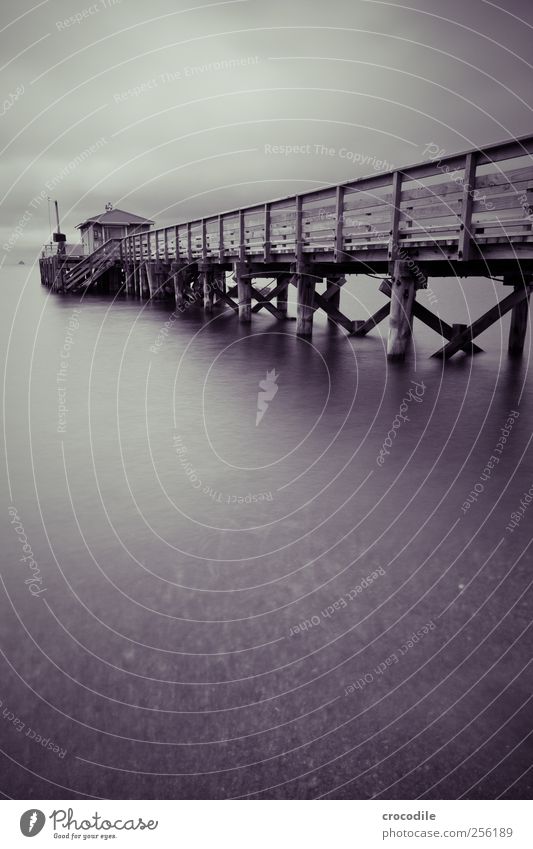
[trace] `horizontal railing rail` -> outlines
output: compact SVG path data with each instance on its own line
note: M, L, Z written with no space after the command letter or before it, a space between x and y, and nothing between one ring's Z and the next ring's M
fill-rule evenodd
M81 258L79 262L70 269L67 268L65 274L65 287L67 290L71 289L88 276L94 277L106 270L108 266L121 256L122 246L122 239L114 238L105 242L90 254Z
M427 245L445 247L447 257L468 261L474 247L506 241L510 243L533 241L533 135L478 150L444 156L433 143L426 146L427 161L408 167L296 195L232 210L130 236L121 240L121 256L124 261L140 262L151 259L188 263L202 261L225 263L238 261L305 260L307 255L320 255L334 263L356 258L371 250L381 252L391 261L412 248Z

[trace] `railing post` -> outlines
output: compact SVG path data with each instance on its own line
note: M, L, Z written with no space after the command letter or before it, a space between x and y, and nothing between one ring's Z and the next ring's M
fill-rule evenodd
M207 256L207 227L205 218L202 218L201 223L201 255L203 260L206 260Z
M393 175L391 199L391 227L389 233L389 242L388 257L390 263L398 258L399 254L399 227L401 210L402 173L396 170Z
M134 262L134 237L130 236L128 239L128 277L129 283L128 292L135 294Z
M140 253L139 276L139 294L140 300L144 299L146 294L145 289L145 265L146 261L144 257L144 242L142 234L140 236ZM147 234L147 252L149 255L149 234Z
M264 262L270 262L271 256L271 207L270 203L265 203L264 208L264 257L263 255Z
M244 212L241 208L239 211L239 258L240 262L245 262L245 227Z
M187 254L189 263L192 262L192 253L191 230L191 223L189 220L187 223Z
M461 208L461 220L458 247L458 260L467 261L470 259L472 239L471 226L472 228L472 219L473 197L475 188L476 170L476 154L471 152L466 155L465 162L463 186L463 192Z
M223 216L219 215L218 218L218 223L219 245L218 251L219 253L219 259L222 263L224 260L224 239L223 220Z
M302 197L298 194L295 198L295 254L297 263L301 263L303 254L302 233Z
M335 234L334 257L335 262L339 262L343 253L344 243L343 235L344 217L344 193L345 191L343 186L338 186L336 192L336 217Z

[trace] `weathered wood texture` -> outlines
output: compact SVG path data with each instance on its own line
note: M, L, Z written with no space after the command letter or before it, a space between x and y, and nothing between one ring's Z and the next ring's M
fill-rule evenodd
M337 264L343 262L405 259L401 252L417 249L418 258L430 261L448 260L466 262L473 257L492 256L511 257L516 246L520 246L521 255L533 259L532 205L533 201L533 136L479 150L436 159L430 145L425 163L328 188L222 213L154 231L148 239L141 235L129 237L128 255L155 259L208 260L215 262L284 262L311 261L320 256L321 261Z
M393 265L391 288L391 297L388 340L387 345L387 356L393 360L400 360L404 358L412 332L412 317L416 288L415 278L405 262L396 260Z
M512 307L509 334L508 350L511 355L516 356L520 356L523 352L528 323L529 309L529 305L531 293L531 289L528 289L525 296L517 303ZM515 292L521 292L524 288L524 282L515 284Z
M297 294L297 315L296 334L302 337L310 337L312 333L313 316L315 305L315 279L312 274L306 273L302 270L296 274Z
M234 267L234 276L237 284L238 306L239 321L243 323L247 323L251 322L251 283L249 274L245 266L241 263L236 263Z
M515 286L515 292L468 327L457 323L451 326L416 302L416 290L427 285L427 276L467 276L471 274L501 274L531 281L533 266L533 135L517 140L441 158L435 145L427 145L424 163L343 184L209 216L110 241L86 257L43 256L40 261L41 281L55 291L76 291L95 286L119 293L124 289L144 299L174 295L177 306L196 304L211 313L216 306L230 306L246 324L261 310L280 320L287 318L287 291L290 284L297 286L297 334L311 336L314 311L322 310L330 323L358 336L366 334L389 314L388 355L392 360L404 358L416 316L448 340L438 355L448 358L461 349L471 354L480 350L472 339L512 308L509 353L518 354L523 350L527 326L530 282ZM364 321L354 321L340 310L341 289L346 274L392 273L391 302ZM235 285L226 287L225 276L232 269ZM326 290L317 293L316 282L326 280Z
M529 299L531 290L531 284L525 284L518 288L476 320L457 335L443 348L435 353L433 356L445 359L449 358L458 351L506 314L510 310L517 306L523 301Z

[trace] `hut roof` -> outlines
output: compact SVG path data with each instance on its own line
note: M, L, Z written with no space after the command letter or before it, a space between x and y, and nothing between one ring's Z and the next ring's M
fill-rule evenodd
M88 218L76 226L77 230L91 223L99 223L111 225L129 225L154 224L154 221L119 209L113 209Z

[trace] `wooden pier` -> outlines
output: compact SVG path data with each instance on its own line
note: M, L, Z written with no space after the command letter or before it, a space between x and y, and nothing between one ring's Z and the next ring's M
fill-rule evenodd
M474 353L480 350L473 339L512 310L509 352L517 356L523 350L533 278L533 135L440 159L430 158L420 164L366 178L109 241L89 255L62 265L57 256L41 258L41 282L56 291L73 292L95 287L114 293L121 291L141 299L172 298L178 308L193 301L209 313L218 305L230 307L242 322L248 323L262 309L281 321L287 320L287 290L290 285L297 289L296 333L307 338L312 334L314 312L322 310L332 324L342 327L349 335L363 336L389 316L388 355L391 360L404 358L415 317L442 335L445 344L433 355L447 359L459 351ZM494 278L512 290L498 304L468 325L459 323L449 325L416 301L416 290L426 288L429 276L465 278L471 276ZM341 294L347 275L381 275L380 289L390 300L369 319L352 318L341 311Z

